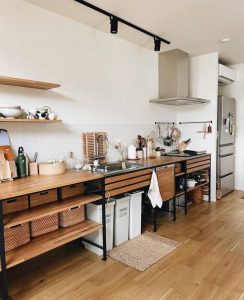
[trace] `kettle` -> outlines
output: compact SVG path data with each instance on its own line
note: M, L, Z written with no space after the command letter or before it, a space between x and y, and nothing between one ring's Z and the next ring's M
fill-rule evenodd
M24 150L23 147L19 147L18 150L17 162L16 160L17 167L18 177L21 178L27 177L26 162L26 158L24 154Z

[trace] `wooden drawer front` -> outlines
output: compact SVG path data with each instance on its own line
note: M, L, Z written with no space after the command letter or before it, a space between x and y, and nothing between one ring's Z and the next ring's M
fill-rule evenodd
M30 195L30 205L31 207L36 206L43 204L45 204L51 202L57 201L57 189L51 189L53 190L49 190L36 193Z
M140 188L145 187L150 185L150 180L146 181L145 181L134 184L128 186L124 186L124 187L109 191L106 192L106 198L107 198L118 195L124 193L132 191Z
M80 195L84 193L84 184L82 183L77 183L79 184L74 184L67 186L61 188L61 192L62 198L63 199Z
M144 175L151 174L151 170L149 169L144 169L146 170L142 170L128 173L124 174L111 177L106 178L105 180L105 184L113 183L118 181L125 180L131 178L133 178Z
M188 160L187 163L187 172L188 174L194 172L205 169L209 168L211 164L211 156L209 155L201 157L200 157Z
M3 214L7 214L26 209L28 209L28 196L20 196L22 197L11 198L7 200L3 201Z
M187 166L192 164L197 163L208 160L212 159L211 158L211 157L210 155L206 155L206 156L195 158L187 160Z
M120 188L126 186L130 185L144 181L147 181L151 179L151 174L147 175L146 175L129 179L120 181L110 184L106 185L105 187L105 191L108 191Z
M168 167L170 168L166 168L157 170L157 177L161 195L161 196L164 202L173 198L175 194L175 180L174 167Z
M181 163L176 163L175 166L175 174L178 174L182 172L182 167Z
M210 168L211 164L210 166L210 163L209 163L195 167L191 168L187 168L187 174L198 171Z

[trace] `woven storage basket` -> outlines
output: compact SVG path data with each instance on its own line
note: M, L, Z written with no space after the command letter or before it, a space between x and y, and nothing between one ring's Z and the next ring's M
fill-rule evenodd
M68 227L76 224L85 220L85 214L84 205L83 205L79 207L72 208L63 212L59 213L59 223L60 227Z
M47 216L30 222L31 236L32 237L37 237L48 233L53 231L58 230L58 214L54 214L54 215Z
M23 224L17 225L10 228L6 228L4 233L5 241L5 250L8 251L12 250L29 242L30 240L30 234L29 223L25 223Z

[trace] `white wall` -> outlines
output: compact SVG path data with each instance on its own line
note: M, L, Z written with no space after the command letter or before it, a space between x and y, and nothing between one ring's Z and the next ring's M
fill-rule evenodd
M229 97L236 98L236 125L235 158L235 189L240 190L244 190L244 178L243 174L244 158L244 141L243 137L244 127L244 64L240 64L236 65L229 66L236 71L236 78L235 82L227 86L221 88L220 91L221 94Z
M153 105L148 103L149 99L156 98L158 93L157 62L157 54L143 48L120 39L113 35L107 34L20 0L0 0L0 36L1 40L0 55L0 63L1 75L27 78L60 83L62 87L51 91L45 91L23 88L0 86L0 104L20 104L24 109L41 107L46 104L58 113L59 118L63 120L65 124L51 125L8 125L0 126L8 129L15 149L22 144L28 153L36 151L40 152L40 160L45 160L51 157L59 157L68 151L74 151L78 157L81 152L80 132L90 130L106 130L109 134L111 142L115 142L116 138L120 138L124 144L130 144L137 134L148 134L153 128L152 124L156 121L175 121L176 113L171 109L164 106Z
M177 115L177 122L200 121L204 121L213 120L212 128L214 133L207 135L205 140L203 140L203 134L196 132L202 130L204 124L197 124L181 125L180 128L182 132L182 139L192 138L192 141L188 148L190 149L207 150L207 152L212 154L212 170L211 175L212 179L211 186L211 200L216 201L216 150L217 128L217 107L218 85L218 53L212 53L190 58L190 96L202 98L211 100L211 103L184 107L179 107Z

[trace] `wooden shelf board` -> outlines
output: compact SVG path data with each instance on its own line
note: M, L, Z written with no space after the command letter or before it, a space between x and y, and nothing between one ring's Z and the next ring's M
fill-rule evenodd
M101 225L89 220L86 220L82 222L67 228L62 228L58 230L44 235L36 238L32 240L27 244L10 251L6 253L6 258L7 268L10 268L33 258L56 248L65 244L88 234L96 231L103 227Z
M6 85L31 88L47 90L55 88L60 87L60 84L53 83L47 82L38 81L26 79L3 76L0 76L0 84L5 85Z
M30 209L21 211L14 213L9 214L4 216L4 227L7 228L35 220L37 220L37 219L64 211L74 207L82 205L96 201L100 200L103 198L99 195L92 194L88 195L84 195L70 199L68 199L60 201L42 205L34 207Z
M180 176L185 175L185 172L181 172L176 174L175 173L175 177L179 177Z
M32 123L59 123L63 121L61 120L52 120L42 119L44 120L40 119L0 119L0 122L15 122Z
M200 184L199 183L195 185L197 186L191 188L187 188L187 192L189 192L198 188L209 184L209 181L205 182Z
M184 194L186 192L181 190L180 191L176 191L175 196L177 197Z

